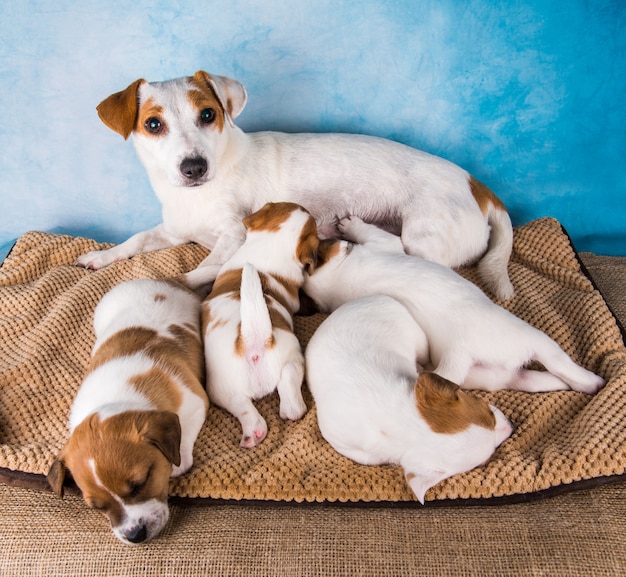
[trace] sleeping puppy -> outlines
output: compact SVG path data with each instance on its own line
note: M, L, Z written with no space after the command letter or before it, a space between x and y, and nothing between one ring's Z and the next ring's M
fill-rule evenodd
M426 334L430 350L430 363L437 374L463 387L488 390L511 389L533 392L571 389L586 393L595 393L604 383L603 379L574 363L555 341L493 302L477 287L448 268L404 253L398 238L354 216L341 220L339 226L346 238L361 244L352 244L346 241L324 241L320 246L316 271L305 280L304 289L322 311L332 311L344 303L366 295L383 294L393 297L404 305ZM531 360L541 362L547 371L525 369Z
M202 307L208 394L212 402L224 408L240 420L243 432L240 447L251 448L262 442L267 433L267 424L251 401L263 397L277 389L280 397L280 415L282 419L297 420L307 411L301 392L304 370L304 361L299 341L293 332L293 315L299 308L298 292L304 280L304 271L313 272L318 242L315 221L306 210L292 203L270 203L243 221L247 234L245 242L221 269L210 293Z
M94 325L96 340L86 376L74 400L69 417L70 438L52 465L47 479L54 491L61 497L66 469L70 471L88 506L102 511L109 518L114 535L129 545L151 540L163 529L169 517L167 501L170 478L186 473L193 464L192 449L208 411L208 399L203 387L204 371L200 327L200 299L189 290L172 282L142 279L124 282L106 293L95 310Z
M507 268L512 246L512 225L505 207L492 191L454 163L390 140L355 134L292 134L276 132L245 133L233 123L248 102L245 87L237 80L200 71L191 76L160 82L135 81L125 89L106 98L96 109L104 124L125 138L131 137L162 207L162 225L139 233L114 248L81 255L76 264L95 269L144 252L193 241L211 250L209 256L185 280L194 289L213 281L221 266L246 239L241 220L269 202L286 201L301 204L316 219L320 236L336 236L336 218L354 214L369 222L374 222L400 235L405 251L455 268L479 260L478 267L490 290L501 300L514 295Z
M337 452L363 465L396 464L403 468L406 480L419 501L423 504L426 491L445 478L467 471L486 462L496 449L512 432L512 425L499 410L480 399L460 390L458 386L433 373L421 372L415 366L428 364L429 357L428 343L425 334L402 305L388 296L372 295L344 304L329 316L315 332L306 349L307 382L315 400L318 422L322 435Z

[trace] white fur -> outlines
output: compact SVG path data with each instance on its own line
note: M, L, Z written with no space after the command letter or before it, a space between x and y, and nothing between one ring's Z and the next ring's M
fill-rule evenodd
M207 368L207 388L211 401L227 410L240 420L243 432L240 447L251 448L262 442L267 434L267 424L254 405L253 400L262 398L277 389L280 399L280 415L282 419L299 420L307 410L301 390L304 374L304 361L300 343L293 332L292 315L298 308L299 301L288 294L277 280L267 279L288 304L288 308L262 291L259 272L291 280L295 286L301 286L304 279L303 264L295 258L295 248L304 224L310 216L302 209L295 211L277 232L265 231L249 232L245 242L224 265L218 276L217 284L223 274L234 270L243 269L239 300L230 292L216 296L212 292L204 302L203 311L205 318L205 357ZM274 306L290 329L272 327L269 317L268 304ZM243 341L242 354L238 354L236 348L239 333ZM274 338L273 346L267 345Z
M331 311L351 300L373 294L383 294L393 297L406 307L428 338L431 364L437 374L463 387L493 390L508 388L532 392L571 389L586 393L594 393L604 384L603 379L574 363L555 341L490 300L473 284L446 267L404 253L398 238L354 217L342 219L339 225L345 236L358 244L341 241L340 253L318 268L305 282L304 290L323 311ZM527 370L523 367L531 360L540 361L548 371Z
M408 483L422 504L426 491L440 481L455 474L467 471L485 462L512 431L512 425L498 409L490 407L497 421L494 429L473 425L458 434L435 433L417 410L414 389L419 370L416 366L416 360L420 365L428 363L429 354L426 336L404 307L388 296L373 295L342 305L322 323L311 339L306 350L307 382L316 402L318 423L323 436L339 453L364 465L392 463L402 466Z
M78 258L77 264L96 269L140 253L193 241L213 251L198 269L187 275L188 286L197 288L213 280L220 268L243 242L246 235L240 220L268 202L291 201L302 205L315 217L322 236L336 236L336 219L353 214L386 227L400 235L406 252L453 267L470 263L485 255L478 268L496 297L507 299L514 294L506 271L513 241L511 222L506 210L490 204L484 215L471 193L468 173L451 162L389 140L361 135L335 134L292 134L269 132L246 134L231 122L244 108L247 98L244 86L235 80L199 72L194 78L182 78L160 83L140 83L138 89L139 106L149 100L164 108L162 121L168 126L167 134L154 136L130 126L125 130L115 129L125 136L132 131L135 148L148 173L153 188L162 205L163 223L152 229L138 233L125 242L108 250L91 252ZM222 130L198 122L199 113L186 97L200 74L204 75L221 102L227 120ZM207 171L190 179L182 173L183 161L198 158L205 160Z

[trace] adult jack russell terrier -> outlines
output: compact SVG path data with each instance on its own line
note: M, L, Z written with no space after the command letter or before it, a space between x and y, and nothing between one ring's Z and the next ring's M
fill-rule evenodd
M126 282L116 286L104 296L96 308L94 318L96 340L87 374L74 400L69 417L70 438L54 462L48 475L50 486L62 497L65 472L69 470L89 506L102 511L109 518L114 535L126 544L134 544L150 540L162 530L170 516L167 501L170 478L187 472L193 464L192 449L208 411L208 399L203 387L204 369L200 329L200 299L187 289L168 282L143 279Z
M423 504L426 491L447 477L467 471L486 462L498 447L513 431L512 425L499 410L480 399L460 390L458 386L433 373L417 371L416 364L428 364L429 352L427 337L402 304L387 296L374 295L352 301L341 306L324 321L313 335L306 349L307 382L315 400L320 431L333 448L348 458L365 465L396 464L403 468L406 480L419 501Z
M239 419L243 432L240 447L251 448L263 441L267 433L267 423L251 402L277 390L280 398L280 415L282 419L297 420L307 411L301 391L304 373L304 360L299 341L293 332L293 315L299 308L298 292L304 281L304 272L313 272L319 242L314 219L300 206L285 202L268 204L242 221L248 233L245 242L222 267L210 293L202 305L207 382L207 388L211 401L227 410Z
M478 267L489 289L501 300L514 295L507 268L512 246L512 224L504 205L489 189L459 167L443 159L388 140L368 136L339 134L289 134L273 132L245 133L233 123L248 101L244 86L236 80L199 71L194 76L152 83L139 79L122 91L109 96L97 108L103 122L126 139L132 134L135 147L162 206L162 223L153 229L139 233L114 248L82 255L76 263L94 269L145 252L194 241L212 251L199 267L187 275L186 284L196 289L215 279L220 268L244 241L246 231L240 222L268 202L289 201L303 205L316 219L321 237L336 237L336 219L354 214L400 235L405 252L455 268L480 259Z
M437 374L465 388L496 390L507 388L532 392L571 389L586 393L594 393L604 384L603 379L574 363L555 341L493 302L476 286L448 268L404 253L399 238L355 217L348 217L339 222L339 227L346 238L361 244L352 244L347 241L323 241L320 246L316 271L305 280L304 290L322 311L332 311L344 303L363 296L378 294L390 295L405 306L427 336L430 350L430 364ZM524 367L532 360L542 363L547 371L531 370Z

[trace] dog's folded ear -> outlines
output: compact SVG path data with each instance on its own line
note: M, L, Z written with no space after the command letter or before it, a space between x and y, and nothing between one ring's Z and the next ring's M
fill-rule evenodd
M106 126L123 136L126 141L134 129L137 121L138 109L138 87L146 81L142 79L138 79L122 91L113 94L101 102L96 108L99 116Z
M405 471L405 478L411 489L421 504L423 505L425 501L425 494L430 488L436 485L441 481L450 476L449 474L442 470L424 470L419 472L409 471Z
M62 498L64 493L64 486L63 488L66 472L66 468L60 457L54 460L47 475L47 480L54 493L60 498Z
M233 126L233 120L238 117L245 107L247 100L247 93L243 84L233 79L223 76L211 75L204 71L200 70L194 74L194 81L210 86L219 100L231 126Z
M168 411L146 411L138 415L138 430L147 442L157 447L167 458L171 463L177 466L181 463L180 447L181 439L181 430L179 418L175 413Z
M418 411L428 424L433 432L443 434L453 434L463 431L473 424L491 429L495 428L495 417L488 404L480 398L461 390L458 385L432 372L424 372L419 375L415 385L415 396Z

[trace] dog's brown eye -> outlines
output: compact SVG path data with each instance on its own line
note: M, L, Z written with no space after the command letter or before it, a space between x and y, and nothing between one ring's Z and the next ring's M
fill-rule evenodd
M215 110L212 108L206 108L201 111L200 115L201 121L205 124L210 124L215 120L216 114Z
M144 124L145 128L149 133L153 134L157 134L161 132L162 128L162 124L159 119L155 117L150 117L152 118L148 118Z

